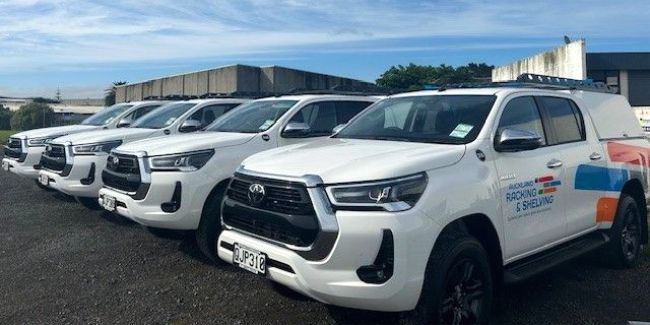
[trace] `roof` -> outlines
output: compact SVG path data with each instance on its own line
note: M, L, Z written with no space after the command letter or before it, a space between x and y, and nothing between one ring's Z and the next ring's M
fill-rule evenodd
M325 98L336 99L340 98L359 99L359 100L366 99L375 99L382 98L379 96L368 96L360 94L361 95L336 94L305 94L303 95L287 95L267 97L259 99L257 100L294 100L298 101L305 100Z
M627 52L625 53L587 53L586 56L587 70L650 70L650 52Z

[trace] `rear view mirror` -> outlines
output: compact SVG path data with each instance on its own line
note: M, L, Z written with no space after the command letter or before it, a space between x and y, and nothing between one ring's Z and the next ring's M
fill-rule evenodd
M495 144L495 149L498 151L521 151L537 149L543 145L542 138L538 135L529 131L513 128L504 128L497 136L497 140Z
M201 122L197 120L189 119L184 121L181 125L179 129L179 132L186 133L198 131L201 127Z
M288 124L287 124L282 133L282 136L288 138L295 138L304 137L310 134L310 127L309 125L305 123L292 122Z
M132 120L127 118L124 118L120 120L117 125L117 128L124 128L128 127L132 124Z

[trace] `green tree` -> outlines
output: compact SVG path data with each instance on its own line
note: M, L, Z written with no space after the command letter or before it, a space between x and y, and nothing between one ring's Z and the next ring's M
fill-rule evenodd
M488 81L491 76L491 72L494 67L483 63L472 63L454 68L454 67L443 64L439 66L425 66L411 63L406 66L400 65L391 67L376 80L377 85L384 87L395 89L409 89L407 90L419 89L426 85L434 84L439 85L453 83L484 81Z
M116 101L116 89L118 86L122 86L127 84L127 82L125 81L115 81L117 82L113 82L111 88L105 89L104 105L108 107L114 105Z
M0 104L0 130L7 130L11 129L11 121L12 113L10 109Z
M21 106L18 111L14 112L11 118L11 128L15 130L28 130L51 126L54 119L54 111L48 104L33 102L32 103Z

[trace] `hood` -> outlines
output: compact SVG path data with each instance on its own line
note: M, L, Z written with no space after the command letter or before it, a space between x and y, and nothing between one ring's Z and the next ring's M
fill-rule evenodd
M264 173L300 177L306 175L316 175L322 178L326 184L344 183L379 180L404 176L454 164L461 159L465 151L465 145L451 145L403 142L330 138L303 145L291 146L268 151L254 155L245 160L243 164L245 169Z
M69 126L65 126L45 128L37 129L21 132L12 136L12 138L27 138L29 139L45 137L58 137L70 134L87 131L93 130L101 128L97 126L85 125L71 125Z
M98 143L112 141L123 140L134 141L132 140L142 139L156 133L157 130L140 128L118 128L120 129L97 130L69 135L58 138L51 143L64 144L68 141L74 145Z
M120 146L117 150L121 152L129 152L133 153L142 151L146 152L148 156L154 156L174 154L225 147L243 144L254 138L257 134L230 133L214 132L200 132L181 135L166 136L132 142Z

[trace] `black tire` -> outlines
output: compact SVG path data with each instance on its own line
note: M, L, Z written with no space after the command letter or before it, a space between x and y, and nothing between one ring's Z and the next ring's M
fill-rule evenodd
M452 229L444 232L436 244L431 254L427 265L424 282L420 298L415 310L410 315L409 323L417 324L486 324L489 320L493 297L493 285L491 271L487 253L478 241L461 230Z
M87 208L91 210L103 210L103 209L99 204L97 198L79 197L75 197L76 200L82 205Z
M55 190L47 186L42 185L39 180L35 180L36 185L41 189L49 192L55 191Z
M209 196L203 209L199 226L196 232L196 242L202 254L211 262L218 265L223 264L217 254L217 244L221 229L221 203L226 189L226 185L221 185Z
M641 222L641 213L635 200L630 196L626 194L622 194L619 201L613 225L609 232L611 240L605 248L605 256L608 264L616 268L631 268L637 265L641 252L642 231Z

